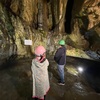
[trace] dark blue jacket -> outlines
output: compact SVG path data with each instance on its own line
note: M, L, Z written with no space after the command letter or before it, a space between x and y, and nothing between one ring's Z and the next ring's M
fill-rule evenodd
M54 59L57 64L61 65L65 65L66 63L66 50L65 46L61 46L63 47L58 48L54 56Z

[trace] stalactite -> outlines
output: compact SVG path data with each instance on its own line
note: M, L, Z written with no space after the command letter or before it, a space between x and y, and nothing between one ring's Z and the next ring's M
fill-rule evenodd
M41 0L38 0L38 28L39 30L43 30L43 5Z

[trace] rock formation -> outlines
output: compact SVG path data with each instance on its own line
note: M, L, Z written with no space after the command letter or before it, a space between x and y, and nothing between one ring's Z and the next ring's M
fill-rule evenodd
M58 40L62 38L66 40L66 43L68 47L72 47L84 50L90 49L95 50L95 51L100 50L100 13L100 1L98 0L71 0L1 0L0 3L0 57L1 61L4 61L13 55L17 55L23 57L30 57L34 52L34 48L38 45L44 45L47 49L48 53L52 54L54 53L57 46ZM25 40L32 40L32 45L26 46L24 43ZM67 38L68 39L70 40L68 42ZM89 33L88 35L86 34Z

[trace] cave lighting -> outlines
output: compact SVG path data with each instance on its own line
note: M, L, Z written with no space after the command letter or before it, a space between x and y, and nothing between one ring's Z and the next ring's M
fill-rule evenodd
M78 70L81 74L84 70L83 67L78 67Z

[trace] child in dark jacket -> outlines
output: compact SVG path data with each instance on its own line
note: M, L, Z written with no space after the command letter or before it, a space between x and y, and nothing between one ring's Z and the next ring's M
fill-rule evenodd
M57 50L54 56L54 59L57 64L59 76L60 78L59 85L65 85L64 74L64 67L66 63L66 54L65 41L64 40L60 40L59 42L60 46Z

